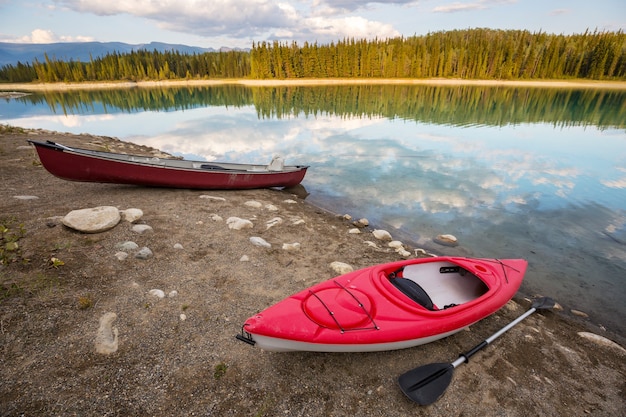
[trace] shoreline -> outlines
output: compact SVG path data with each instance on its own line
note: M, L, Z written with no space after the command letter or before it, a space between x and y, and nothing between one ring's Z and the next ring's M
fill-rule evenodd
M241 85L251 87L311 86L339 85L412 85L451 86L521 87L536 88L554 88L597 89L626 90L626 81L562 80L489 80L441 79L351 79L330 78L326 79L294 79L272 80L232 79L181 80L126 82L125 81L115 82L57 83L14 83L0 84L0 91L11 91L15 90L30 91L58 91L125 88L183 87L194 87L228 85Z

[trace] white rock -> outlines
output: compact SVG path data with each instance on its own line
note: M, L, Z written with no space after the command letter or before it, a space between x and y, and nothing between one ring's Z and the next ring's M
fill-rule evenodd
M390 233L384 230L379 229L375 229L372 233L376 239L386 241L392 241L392 237Z
M351 234L360 234L361 232L362 231L358 228L351 228L353 229L349 229L348 233Z
M292 199L289 199L282 201L287 204L297 204L297 201L296 201Z
M160 299L163 299L165 296L165 292L159 289L153 289L149 291L149 295L154 296Z
M248 256L247 255L243 255L240 259L240 262L248 262L250 260Z
M304 224L306 223L304 219L298 218L293 218L292 221L292 225L299 225Z
M117 245L116 244L116 248L122 251L126 251L126 252L138 249L138 244L132 241L126 241Z
M173 298L178 296L178 292L177 290L173 290L169 292L168 295L169 298Z
M130 209L122 210L120 211L121 217L122 219L131 223L133 223L137 221L142 217L144 213L141 209L133 208L128 208Z
M254 227L253 226L253 224L250 220L244 219L237 217L229 217L226 221L227 224L230 229L239 230L245 229Z
M244 205L253 208L261 208L263 204L257 201L252 200L244 202Z
M264 240L263 238L259 237L250 237L249 241L253 244L253 245L262 247L271 248L271 244Z
M223 221L223 218L217 214L212 214L208 217L213 221Z
M225 198L213 196L207 195L200 195L199 198L206 199L212 201L216 201L225 202L226 200Z
M147 233L153 231L153 229L151 226L144 224L136 224L132 226L131 230L136 233L141 234Z
M278 211L279 209L278 207L272 204L268 204L264 207L268 210L271 211Z
M29 195L19 195L13 197L19 200L32 200L37 199L40 197Z
M593 333L587 332L579 332L578 335L582 337L599 345L608 347L613 349L622 354L626 354L626 350L622 346L611 340L602 336Z
M153 252L147 247L143 247L135 254L135 258L145 260L153 256Z
M117 225L121 219L120 212L116 207L108 206L99 206L101 207L90 208L70 211L62 220L62 223L69 228L86 233L97 233L109 230Z
M115 257L120 261L127 259L128 255L128 253L127 252L119 251L115 253Z
M448 234L441 234L443 235L439 235L434 239L435 243L437 243L444 246L451 246L453 247L458 245L458 240L454 235Z
M279 217L276 217L271 219L266 222L266 230L276 225L282 224L283 223L283 219Z
M364 243L371 247L376 248L378 248L378 246L375 242L371 241L364 241Z
M299 242L294 242L296 243L283 243L282 248L284 250L292 251L299 250L301 246Z
M181 313L180 316L179 315L181 321L185 321L187 318L187 316L183 313Z
M369 223L368 219L364 218L362 218L352 223L357 227L361 227L361 228L369 226Z
M396 251L401 257L406 258L410 257L411 255L411 253L403 248L397 248Z
M331 269L333 269L336 273L341 274L345 274L353 271L353 267L350 265L342 262L336 261L330 264Z
M352 216L348 214L345 214L342 216L344 220L346 220L350 221L352 218Z
M389 242L388 245L389 247L397 249L398 248L403 248L403 245L401 241L394 240L394 241Z
M97 353L108 355L117 351L118 347L118 330L119 329L112 327L112 323L116 320L117 316L114 312L108 312L99 318L99 327L97 331L95 342L95 349Z
M184 249L183 248L182 244L178 243L174 244L174 249L180 250Z

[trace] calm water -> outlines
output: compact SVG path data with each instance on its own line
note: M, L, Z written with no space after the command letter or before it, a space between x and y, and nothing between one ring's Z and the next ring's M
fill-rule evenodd
M626 333L626 106L626 92L573 90L466 87L376 86L257 88L229 86L208 88L102 91L36 94L19 99L0 100L0 123L24 127L112 136L194 159L263 163L280 153L288 163L312 165L303 184L310 194L307 201L337 213L369 218L372 224L390 231L395 237L435 253L487 257L522 257L530 261L522 292L553 296L567 309L574 308L588 312L592 320L623 337ZM452 249L432 243L435 236L445 233L456 235L461 245Z

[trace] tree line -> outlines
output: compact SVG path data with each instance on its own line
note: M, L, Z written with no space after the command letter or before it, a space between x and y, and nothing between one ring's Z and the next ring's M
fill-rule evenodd
M20 63L0 67L0 82L69 82L96 81L234 78L271 79L309 78L406 78L517 79L565 79L626 80L626 36L622 31L610 32L587 31L583 34L561 35L514 30L468 29L436 32L421 36L366 40L347 39L322 45L305 42L302 46L294 42L254 42L250 52L240 51L182 54L176 51L164 52L141 50L123 54L114 53L85 62L63 61L46 56L44 62Z

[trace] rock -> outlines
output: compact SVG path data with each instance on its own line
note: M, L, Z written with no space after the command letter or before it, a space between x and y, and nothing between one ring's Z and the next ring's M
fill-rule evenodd
M276 225L282 224L283 223L283 219L279 217L276 217L271 219L266 222L266 230Z
M152 232L153 230L153 228L151 226L143 224L138 224L136 225L132 225L134 226L130 229L134 232L139 234L143 234L148 232Z
M182 312L179 316L179 317L181 321L185 321L187 318L187 316L183 313Z
M278 211L279 209L278 207L272 204L268 204L264 207L269 211Z
M458 246L458 242L457 238L453 235L449 234L442 234L444 235L439 235L434 239L435 243L445 246L453 247Z
M264 240L263 238L259 237L250 237L250 241L253 245L262 247L271 248L271 244Z
M120 212L116 207L108 206L101 206L99 207L75 210L74 210L69 213L62 219L62 223L66 226L75 230L86 233L97 233L112 229L114 227L118 224L121 219Z
M148 292L149 295L154 296L160 299L163 299L165 296L165 292L159 289L153 289Z
M117 252L116 252L114 256L120 261L127 259L128 255L128 253L127 252L119 251Z
M240 230L244 229L251 228L253 227L253 223L249 220L246 219L242 219L238 217L229 217L226 221L227 224L230 229L236 230Z
M127 252L138 249L138 244L132 241L126 241L124 242L116 245L116 249Z
M139 259L144 260L148 259L153 256L153 252L148 248L147 247L143 247L135 254L135 258Z
M353 228L348 231L349 234L360 234L361 232L362 231L358 228Z
M208 217L213 221L223 221L223 218L217 214L212 214Z
M602 336L593 333L587 332L579 332L578 335L582 337L599 345L604 346L611 348L624 355L626 355L626 350L622 346L611 340Z
M392 237L390 233L384 230L377 229L372 232L372 233L376 239L386 241L393 241Z
M388 243L388 246L395 249L402 248L403 248L403 245L401 241L399 241L395 240L397 241L392 241Z
M108 312L99 318L99 326L95 341L95 349L97 353L108 355L117 351L118 347L118 329L112 327L112 323L116 320L117 316L114 312Z
M282 201L287 204L297 204L297 201L296 201L292 199L289 199Z
M411 253L403 248L397 248L396 251L401 257L406 258L410 257L411 255Z
M584 318L588 318L589 317L588 314L582 311L574 309L572 309L570 310L573 315Z
M246 201L244 204L245 206L253 208L261 208L263 204L257 201L252 200L250 201Z
M184 249L183 248L182 244L178 243L174 244L174 249L180 250Z
M369 226L369 222L366 218L362 218L352 223L357 227L362 228Z
M247 255L243 255L240 259L240 262L248 262L250 260L248 256Z
M297 242L293 243L284 243L282 247L283 250L293 251L298 250L300 250L301 245Z
M129 208L131 209L122 210L120 211L121 217L124 220L129 222L130 223L134 223L140 219L143 215L143 211L139 209L135 208Z
M19 196L14 196L15 199L22 200L31 200L38 199L39 197L31 195L17 195Z
M331 269L332 269L338 274L342 275L353 271L353 267L351 265L341 262L335 261L330 264Z
M173 290L169 292L168 295L169 298L173 298L178 296L178 292L177 290Z
M199 198L206 199L212 201L216 201L225 202L226 200L225 198L212 196L208 195L200 195Z

